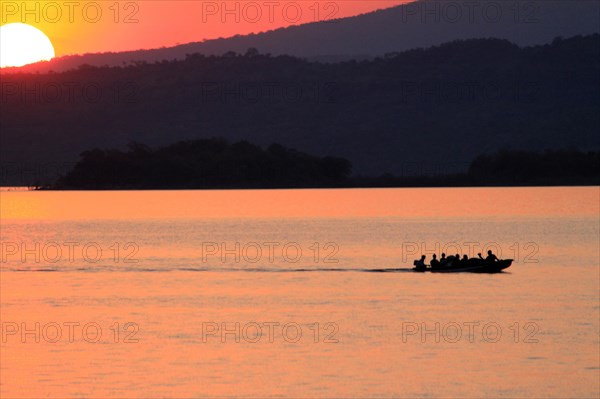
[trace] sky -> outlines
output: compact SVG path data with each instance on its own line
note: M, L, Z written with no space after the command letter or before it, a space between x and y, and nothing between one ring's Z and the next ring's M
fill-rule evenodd
M282 1L260 0L256 1L150 0L125 1L109 0L85 1L68 0L46 1L0 0L0 25L15 22L22 22L36 27L44 32L54 45L56 56L101 52L114 52L165 47L208 39L261 32L287 26L350 16L394 6L408 0L352 0L336 1L314 0Z

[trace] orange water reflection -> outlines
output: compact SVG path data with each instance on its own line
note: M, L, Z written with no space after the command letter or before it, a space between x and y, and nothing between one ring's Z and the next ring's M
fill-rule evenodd
M140 191L100 192L46 192L0 192L2 219L109 219L154 218L265 218L274 217L293 218L322 217L389 217L393 216L415 218L448 217L482 217L523 216L536 217L548 215L560 215L565 217L598 215L600 211L600 187L553 188L465 188L329 190L161 191L147 192Z
M0 312L3 334L0 344L0 397L14 398L253 397L599 397L600 327L598 319L599 187L581 188L434 189L132 192L0 192L3 240L22 242L57 240L97 241L108 246L114 240L140 239L140 262L126 269L121 263L110 269L96 263L51 264L56 272L34 271L41 266L24 262L0 270ZM507 248L514 242L537 241L542 262L531 264L519 263L502 275L441 275L350 271L308 272L279 272L290 264L266 264L276 271L183 271L172 266L198 256L198 241L246 239L290 241L302 238L309 246L312 240L336 240L340 246L340 267L399 267L401 241L496 240ZM264 337L255 343L231 333L223 343L220 335L203 341L202 326L206 323L299 323L304 334L298 342L289 342L279 333L271 343ZM404 335L406 322L431 329L456 323L464 327L458 341L430 334ZM472 342L464 323L495 323L503 331L500 337L484 335L479 327ZM309 325L335 323L337 343L324 343L325 330L316 339ZM86 342L80 329L87 323L96 323L103 330L99 342ZM137 324L136 342L125 342L127 321ZM53 322L63 327L61 339L52 343L53 331L42 329ZM9 326L24 326L35 332L7 334ZM65 323L79 323L71 343ZM77 223L82 219L118 219L107 223ZM112 329L116 322L121 330L117 340ZM291 222L264 218L300 218ZM178 218L208 219L192 221L171 221Z

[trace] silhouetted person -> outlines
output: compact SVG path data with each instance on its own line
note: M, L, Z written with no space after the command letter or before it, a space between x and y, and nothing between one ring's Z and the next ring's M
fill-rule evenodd
M462 266L464 266L468 265L469 259L467 255L465 254L464 254L460 262Z
M448 258L447 260L445 253L443 253L441 254L440 265L443 267L447 266L448 262Z
M431 268L434 269L439 269L440 267L440 263L437 259L437 258L436 254L433 254L432 257L431 264Z
M459 254L455 254L453 261L453 266L459 266L460 262L460 256Z
M425 262L426 256L424 255L422 255L420 259L420 260L415 261L415 265L416 269L420 270L424 270L426 269L426 265Z
M489 255L486 257L486 261L489 262L493 262L498 261L498 258L493 254L491 250L488 250L487 254Z
M493 254L491 250L488 250L487 254L489 255L485 258L486 263L487 262L493 262L498 261L498 258ZM482 253L478 253L478 255L480 259L484 259L481 254Z

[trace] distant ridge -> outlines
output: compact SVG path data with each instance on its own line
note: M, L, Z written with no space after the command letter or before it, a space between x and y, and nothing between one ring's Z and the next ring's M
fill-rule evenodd
M10 184L55 172L64 172L63 163L75 162L82 151L94 148L121 148L133 140L154 147L169 145L173 142L218 137L234 142L247 140L265 148L274 142L316 156L342 157L351 161L355 175L378 176L387 172L397 176L438 175L464 171L475 155L491 153L501 149L534 151L567 149L600 150L599 131L600 34L553 40L552 44L521 48L503 39L472 39L380 57L370 61L329 64L313 63L289 56L271 56L253 52L243 55L210 56L194 55L182 61L143 63L126 67L84 67L58 74L7 74L2 76L2 97L0 127L0 177Z
M600 1L580 0L506 1L447 2L431 0L421 0L415 2L352 17L325 22L318 22L283 28L261 33L189 43L168 48L112 53L103 53L68 56L18 69L29 72L65 71L86 64L97 66L117 66L136 61L152 62L165 60L184 59L187 54L221 55L230 51L244 54L248 48L258 48L261 53L285 54L323 62L336 62L352 59L362 59L421 47L425 48L455 40L477 38L496 38L508 40L520 46L529 46L549 43L556 37L569 37L600 32Z

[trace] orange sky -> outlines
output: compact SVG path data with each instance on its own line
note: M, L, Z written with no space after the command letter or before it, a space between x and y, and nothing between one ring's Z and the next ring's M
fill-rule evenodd
M0 0L0 24L19 22L30 24L42 30L52 40L57 56L92 52L121 51L165 47L201 40L270 30L285 26L359 14L399 4L408 0L355 0L335 1L315 0L285 1L260 0L256 1L148 0L137 1L111 0L85 1L68 0L48 1Z

